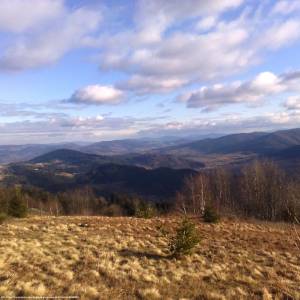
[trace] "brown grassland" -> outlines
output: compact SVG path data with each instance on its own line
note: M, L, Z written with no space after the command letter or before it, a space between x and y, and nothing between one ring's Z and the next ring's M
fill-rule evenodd
M168 257L168 240L160 228L174 231L180 220L174 217L166 218L140 219L123 217L30 217L25 219L10 220L0 226L0 296L78 296L82 299L266 299L300 299L300 253L294 242L291 229L288 225L251 222L226 221L213 225L199 222L197 226L201 240L192 255L177 259Z

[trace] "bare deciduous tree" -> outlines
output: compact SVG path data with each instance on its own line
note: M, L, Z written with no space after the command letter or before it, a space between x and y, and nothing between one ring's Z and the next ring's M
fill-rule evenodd
M177 208L178 208L185 213L191 213L197 215L203 215L206 206L211 200L211 195L210 180L208 175L202 173L200 174L186 179L184 187L182 191L177 194Z

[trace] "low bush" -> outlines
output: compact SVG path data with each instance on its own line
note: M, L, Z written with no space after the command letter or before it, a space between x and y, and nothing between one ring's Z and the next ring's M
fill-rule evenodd
M220 216L216 211L216 210L211 207L206 207L204 211L203 218L204 222L209 223L218 223L220 220Z
M11 199L10 200L8 206L8 215L13 216L11 217L21 218L26 217L27 213L27 208L22 198L21 192L20 191L16 189L15 192L15 193Z
M155 207L152 204L148 203L142 202L138 204L135 210L135 216L139 218L146 218L146 219L154 217L156 214L157 216L157 211Z
M7 215L4 213L0 213L0 225L4 223L4 222L7 218Z
M179 227L177 228L175 236L171 237L169 243L169 251L171 255L171 256L178 257L190 254L193 250L194 248L200 241L198 233L196 229L196 225L185 217L182 221Z
M122 209L119 205L115 204L110 204L110 205L102 209L102 215L103 215L111 217L121 216L125 214L124 213Z

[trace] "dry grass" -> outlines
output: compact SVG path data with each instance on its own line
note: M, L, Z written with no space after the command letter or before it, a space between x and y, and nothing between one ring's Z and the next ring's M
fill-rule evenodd
M0 296L63 296L77 295L84 299L266 299L300 299L300 255L290 236L288 227L280 224L224 222L214 225L198 223L201 240L193 255L178 260L168 258L166 239L156 227L162 226L171 230L179 223L177 219L171 218L146 220L130 218L82 217L32 217L24 220L15 220L0 226Z

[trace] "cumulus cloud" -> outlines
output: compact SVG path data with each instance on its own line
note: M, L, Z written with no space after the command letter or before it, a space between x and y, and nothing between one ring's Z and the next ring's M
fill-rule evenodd
M260 37L257 42L258 46L262 48L265 47L272 49L277 49L286 46L300 38L300 19L290 19L277 24L275 24L266 30Z
M134 91L139 94L146 94L164 92L168 92L175 89L183 86L186 82L185 80L178 78L173 78L169 77L163 78L151 76L145 76L135 75L125 81L121 82L116 86L123 90Z
M39 67L54 63L71 50L81 47L99 47L101 70L115 70L125 72L129 78L126 83L120 83L125 89L130 88L140 93L144 91L148 93L175 89L188 82L203 81L225 77L238 72L258 62L263 52L280 48L299 39L300 25L299 18L290 15L298 9L295 1L279 1L268 11L260 12L260 6L246 5L246 0L217 0L213 1L203 0L172 1L156 0L151 1L135 0L130 13L130 25L121 30L112 24L102 31L99 24L102 17L102 10L85 7L70 9L64 0L27 0L3 0L0 4L0 30L21 33L11 38L2 46L0 58L0 70L22 70ZM231 14L227 19L221 18L224 12L235 10L237 8L241 9L238 14ZM285 18L277 14L282 10L286 12ZM148 88L140 87L148 83ZM24 34L28 29L31 34ZM113 14L119 14L116 9Z
M277 2L273 8L272 11L273 14L280 14L285 15L290 14L298 10L300 10L300 2L296 0L279 0L281 1L277 1Z
M142 33L140 36L146 36L145 41L155 41L160 40L161 35L168 27L172 26L175 21L180 22L186 19L202 16L203 17L221 14L224 11L240 6L245 0L217 0L213 1L205 0L188 0L184 1L176 0L171 1L157 0L149 1L145 0L137 1L137 7L135 17L136 26L138 31Z
M49 14L53 17L50 23L50 18L48 18L41 13L40 20L45 26L41 26L38 30L32 30L30 35L19 35L16 39L10 40L4 48L0 57L0 69L5 70L21 70L39 67L54 63L70 50L83 46L86 38L97 29L101 19L101 14L97 11L86 8L80 8L70 11L64 7L58 11L61 13L53 14ZM52 8L59 4L62 5L63 1L50 1L46 0L45 3L48 3L49 9L48 13L50 13ZM44 1L39 1L29 0L32 5L30 11L37 12L33 2L44 3ZM21 12L22 5L16 7L20 10L18 13L26 16L27 10ZM31 18L30 26L37 25L36 23L39 21ZM28 28L25 25L19 29L24 30ZM13 15L9 16L14 20ZM21 2L27 3L26 0Z
M174 75L189 79L193 78L204 79L210 79L223 74L223 75L246 66L253 54L241 46L246 40L248 35L247 30L238 24L224 24L219 26L217 30L206 34L201 35L194 33L190 33L176 32L154 45L148 47L144 46L133 47L125 53L116 49L109 49L103 55L102 67L106 69L118 69L129 73L133 71L140 76L173 77Z
M242 6L244 1L158 1L138 1L137 9L134 13L134 27L126 31L102 35L101 67L104 70L116 70L125 72L133 79L128 79L128 84L134 91L135 85L139 93L140 84L129 84L139 78L156 78L158 82L174 76L184 84L188 82L215 80L225 78L229 75L235 74L260 62L268 51L275 51L300 39L300 20L294 15L289 15L295 10L289 9L284 18L273 13L274 6L267 9L255 5ZM242 12L227 19L222 18L223 11L232 10L240 6ZM155 84L151 90L150 83L147 92L159 90ZM188 23L188 29L181 25ZM178 88L177 84L173 87Z
M44 1L36 0L0 0L0 31L9 31L17 33L20 33L44 24L62 15L65 11L63 0L42 0Z
M264 72L257 75L254 79L243 82L234 82L226 85L220 84L216 84L210 87L204 86L198 90L181 95L178 100L186 102L187 106L193 108L201 108L204 110L212 110L228 104L259 104L268 97L286 92L291 92L296 91L300 80L300 74L297 72L293 72L282 74L278 76L270 72Z
M300 112L300 96L290 96L284 104L285 107L289 110L299 110Z
M213 16L209 16L204 18L203 18L196 24L196 28L201 31L202 30L208 30L215 26L217 22L216 18Z
M107 105L112 105L119 104L122 100L124 95L122 91L112 86L95 85L91 85L80 89L74 92L74 93L68 101L68 102L80 104Z

